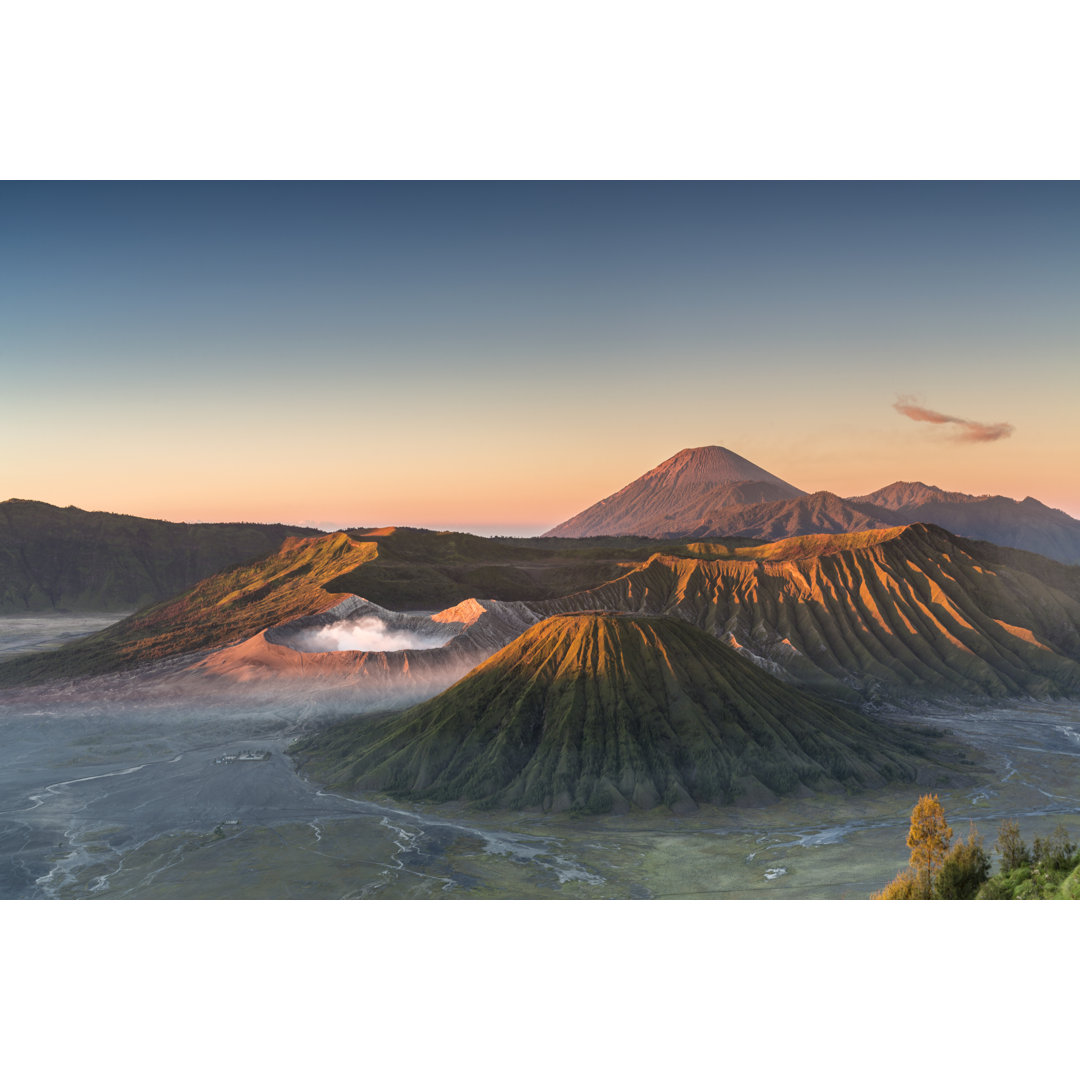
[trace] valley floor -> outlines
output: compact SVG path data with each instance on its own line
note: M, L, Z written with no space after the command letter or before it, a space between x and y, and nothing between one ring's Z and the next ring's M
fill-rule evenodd
M473 813L350 799L324 791L297 774L284 751L297 732L295 713L179 706L117 709L75 701L39 710L0 703L0 896L11 898L866 898L905 865L908 816L920 790L892 789L849 798L819 797L752 809L707 808L678 818L665 811L593 818L513 813ZM1080 704L1019 703L990 709L943 711L917 719L948 730L979 751L986 778L939 794L957 835L965 834L972 819L990 847L1002 818L1017 817L1026 836L1049 833L1059 820L1080 837Z
M476 812L358 800L330 793L297 774L285 748L315 721L295 702L204 700L175 703L160 695L99 698L7 692L0 702L0 898L442 898L867 898L908 861L905 840L911 808L922 790L893 788L852 797L821 796L752 809L708 808L682 817L664 811L574 819L564 815ZM981 778L938 792L956 836L964 835L973 820L990 849L1002 819L1017 818L1026 838L1048 834L1060 820L1080 840L1080 702L1017 702L980 709L943 709L894 719L931 725L954 735L982 765ZM41 635L11 626L11 644L34 649L87 629L84 616L55 617Z

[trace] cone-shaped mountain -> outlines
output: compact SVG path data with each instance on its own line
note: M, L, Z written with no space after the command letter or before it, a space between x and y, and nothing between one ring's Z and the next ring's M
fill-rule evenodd
M546 619L530 629L442 694L405 712L377 720L362 719L308 738L296 748L301 761L330 783L440 801L463 799L485 805L599 812L660 805L686 809L703 802L760 801L811 790L841 790L914 779L923 760L918 741L844 707L828 705L777 680L711 636L678 619L583 613Z
M645 536L691 534L711 508L782 501L803 496L804 492L724 447L707 446L683 450L620 490L548 532L548 536L640 535Z
M739 536L775 539L810 533L835 533L878 528L894 523L877 515L872 506L858 507L826 491L810 495L723 447L710 446L684 450L617 492L548 532L546 536L571 537L634 535L657 538Z

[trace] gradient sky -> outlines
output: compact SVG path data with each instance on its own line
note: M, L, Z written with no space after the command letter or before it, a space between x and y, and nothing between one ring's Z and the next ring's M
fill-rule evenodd
M952 490L1035 497L1080 516L1080 184L386 183L4 183L0 190L0 495L177 520L255 520L318 524L410 524L493 533L541 532L617 489L685 446L722 444L803 489L860 495L895 480L920 480ZM1014 427L1009 437L978 443L949 439L950 426L916 422L893 408L900 397L951 417Z

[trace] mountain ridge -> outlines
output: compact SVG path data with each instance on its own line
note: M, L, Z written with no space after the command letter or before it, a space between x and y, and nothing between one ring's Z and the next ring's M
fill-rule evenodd
M850 498L846 501L863 512L880 515L899 523L932 522L957 535L989 541L1000 546L1025 549L1065 563L1080 563L1080 522L1061 510L1053 508L1030 496L1020 500L998 495L975 495L948 491L916 481L912 482L895 482L867 495Z
M321 530L280 524L236 523L178 523L101 511L85 511L75 507L60 508L37 500L10 499L0 502L0 613L58 610L113 611L136 609L168 598L221 570L267 555L292 536L321 536Z
M915 481L895 482L866 495L844 498L827 491L806 493L720 446L684 450L620 489L546 532L547 537L645 536L666 540L720 536L745 536L768 540L809 533L861 531L922 522L936 524L955 534L1030 551L1067 563L1080 563L1080 521L1029 496L1021 501L993 495L967 495ZM709 468L714 450L722 462L736 462L730 470ZM694 478L692 483L680 482L684 472Z
M545 614L589 608L681 617L754 657L759 664L801 686L850 699L1057 697L1080 693L1080 570L1031 554L959 538L934 525L916 524L865 533L793 538L751 548L707 544L692 545L694 559L661 554L603 586L536 606Z

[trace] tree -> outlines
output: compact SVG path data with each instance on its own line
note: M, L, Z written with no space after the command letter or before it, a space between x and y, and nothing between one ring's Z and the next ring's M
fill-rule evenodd
M981 840L972 821L968 838L955 844L945 857L935 879L933 891L934 898L945 900L965 900L974 899L982 884L988 879L991 861L982 846Z
M995 849L1001 857L1000 872L1006 873L1031 863L1031 855L1021 836L1018 824L1015 820L1006 820L1001 823Z
M920 884L920 891L928 897L932 894L934 880L948 852L952 829L947 825L943 809L935 795L924 795L917 803L912 813L907 845L911 849L910 866Z
M907 844L910 849L909 868L901 872L885 889L874 895L873 899L931 899L934 895L934 880L944 861L949 848L952 830L946 823L944 812L936 796L926 794L918 802L912 812Z
M1058 823L1053 833L1047 838L1035 837L1033 844L1033 859L1044 870L1064 870L1070 867L1073 855L1076 850L1076 845L1070 841L1067 830L1063 824Z

